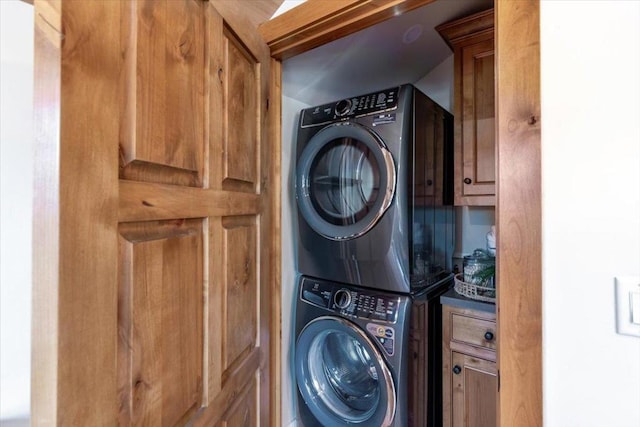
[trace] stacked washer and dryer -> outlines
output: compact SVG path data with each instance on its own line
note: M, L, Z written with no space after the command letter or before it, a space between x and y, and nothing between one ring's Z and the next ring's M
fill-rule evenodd
M299 426L407 426L411 422L408 409L409 369L409 335L412 303L417 300L428 300L430 313L429 355L421 372L428 372L426 395L429 408L429 425L436 425L441 418L439 394L441 345L438 296L452 285L451 260L454 237L452 160L453 117L411 84L396 87L302 110L298 129L295 188L298 212L297 270L299 278L295 309L294 375L297 386L297 409Z

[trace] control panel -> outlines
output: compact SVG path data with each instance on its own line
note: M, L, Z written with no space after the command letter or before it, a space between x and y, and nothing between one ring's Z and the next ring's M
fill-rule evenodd
M302 112L301 127L308 127L326 124L337 120L355 117L359 117L381 112L391 111L397 108L399 87L392 88L364 95L346 99L303 110Z
M382 294L373 291L355 290L350 287L315 279L303 278L300 298L306 302L339 314L343 316L392 323L397 322L398 308L401 298Z

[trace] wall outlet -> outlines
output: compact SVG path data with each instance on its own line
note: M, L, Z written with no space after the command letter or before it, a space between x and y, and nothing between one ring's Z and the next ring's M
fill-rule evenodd
M629 277L615 277L616 308L616 327L617 333L632 336L640 337L640 277L627 276Z

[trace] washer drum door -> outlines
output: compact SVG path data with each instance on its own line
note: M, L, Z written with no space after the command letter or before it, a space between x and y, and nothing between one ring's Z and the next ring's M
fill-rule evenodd
M325 426L390 426L394 419L396 408L396 390L392 375L381 353L373 342L358 326L343 318L324 316L309 322L299 335L296 346L296 372L298 388L307 407L320 423Z
M296 174L296 196L300 213L310 227L319 234L331 240L343 240L356 238L368 232L379 220L390 205L394 194L396 178L396 170L392 155L382 140L374 131L356 123L344 122L330 125L322 129L311 138L299 157Z

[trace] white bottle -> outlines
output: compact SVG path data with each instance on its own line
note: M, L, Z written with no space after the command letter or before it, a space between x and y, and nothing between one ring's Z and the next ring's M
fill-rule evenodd
M495 257L496 255L496 229L495 225L492 225L489 232L486 236L486 249L489 254L490 255Z

